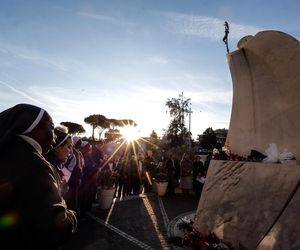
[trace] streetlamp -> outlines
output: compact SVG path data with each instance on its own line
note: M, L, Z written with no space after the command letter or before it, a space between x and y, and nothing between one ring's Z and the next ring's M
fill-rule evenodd
M189 112L188 110L189 118L189 147L191 150L191 143L192 145L191 136L191 117L192 111L190 106L189 108Z

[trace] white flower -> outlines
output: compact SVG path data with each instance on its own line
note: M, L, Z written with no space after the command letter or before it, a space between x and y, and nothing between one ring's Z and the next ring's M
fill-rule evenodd
M219 154L219 150L216 148L213 149L213 154Z

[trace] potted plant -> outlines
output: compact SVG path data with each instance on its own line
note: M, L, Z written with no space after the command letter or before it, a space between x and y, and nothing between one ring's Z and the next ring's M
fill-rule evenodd
M98 181L98 188L97 192L99 204L100 209L106 209L110 208L111 205L113 200L116 188L115 189L115 184L119 175L116 171L108 170L104 170L106 171L101 171L99 172Z
M164 196L167 190L168 182L167 178L167 174L162 172L156 174L154 179L156 187L156 190L159 196Z

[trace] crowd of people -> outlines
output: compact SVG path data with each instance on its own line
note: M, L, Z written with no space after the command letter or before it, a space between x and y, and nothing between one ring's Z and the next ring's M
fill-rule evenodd
M113 167L107 170L116 172L117 176L115 184L116 192L116 197L123 197L131 195L153 192L154 187L154 183L158 178L168 182L167 195L175 195L175 188L181 188L183 194L188 195L192 190L196 195L200 196L208 168L209 161L202 161L201 155L192 156L186 152L179 160L174 153L166 157L154 158L152 150L147 150L144 156L143 152L136 155L116 157L112 158L109 162L111 162Z
M61 179L54 167L42 156L46 154L51 150L55 141L53 121L50 116L45 110L35 106L26 104L19 104L0 113L0 221L1 219L0 235L1 249L48 249L59 249L59 246L76 230L77 224L76 213L68 208L62 194L60 183Z
M51 117L44 109L28 104L19 104L0 113L0 226L0 240L3 245L9 245L11 249L19 249L20 245L24 249L57 249L77 228L77 219L83 217L91 207L93 202L102 197L97 197L97 186L101 185L101 176L108 172L115 172L117 177L113 184L116 189L115 197L122 197L152 192L154 179L162 172L168 182L168 195L174 195L176 187L181 187L183 195L188 195L192 189L198 197L201 193L208 166L210 160L203 162L200 155L193 156L186 152L180 160L175 153L155 160L151 149L144 152L116 154L105 152L103 141L85 141L77 136L71 136L65 127L54 127ZM10 222L5 224L3 221Z

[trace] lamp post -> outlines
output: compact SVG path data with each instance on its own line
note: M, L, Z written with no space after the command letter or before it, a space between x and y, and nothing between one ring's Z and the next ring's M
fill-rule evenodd
M191 138L191 117L192 111L190 106L189 108L189 112L188 110L189 118L189 147L191 150L191 143L192 145Z

